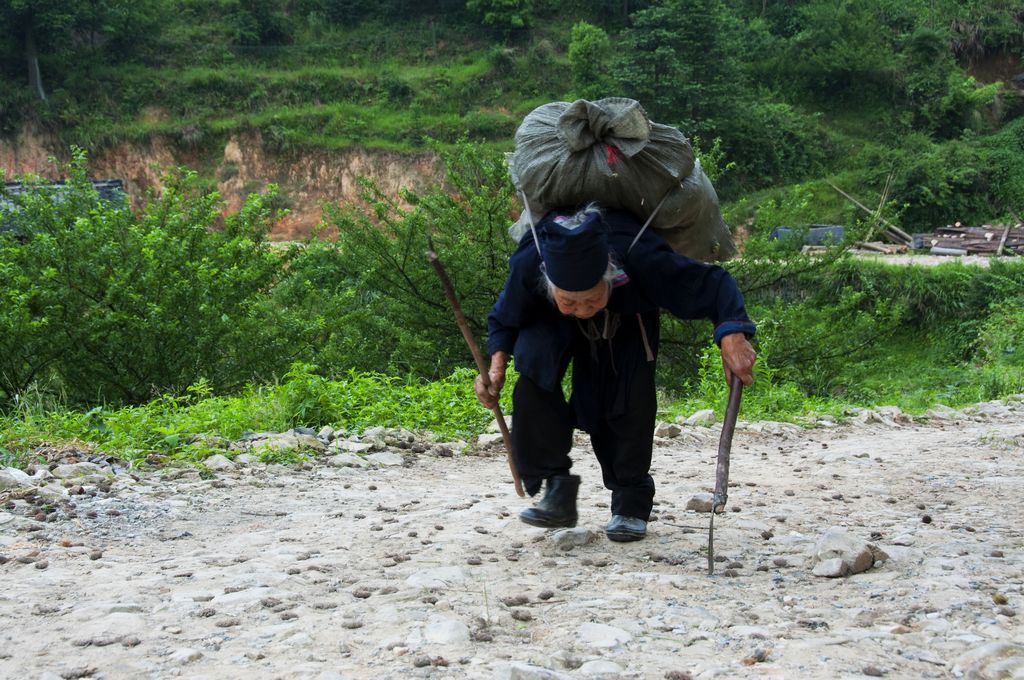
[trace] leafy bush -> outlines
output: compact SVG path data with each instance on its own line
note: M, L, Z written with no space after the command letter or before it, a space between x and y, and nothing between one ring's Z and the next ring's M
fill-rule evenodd
M993 303L990 307L987 318L981 323L974 346L976 354L982 361L995 367L1014 367L1018 369L1024 368L1024 297L1019 296Z
M507 259L515 245L505 232L516 214L516 203L502 155L463 141L454 151L441 151L448 183L421 194L405 191L401 200L383 195L371 182L364 183L364 209L328 208L327 221L339 234L334 263L339 277L347 278L353 287L345 293L347 311L336 319L340 343L348 343L356 350L373 337L373 347L368 350L371 356L387 353L387 364L375 369L429 376L447 375L457 366L473 365L436 276L425 256L428 236L432 237L438 253L459 295L462 307L478 342L485 338L487 315L503 285L507 272ZM347 357L353 366L366 365L359 353ZM320 259L325 253L314 251Z
M580 21L573 25L568 53L568 57L572 72L572 82L575 97L595 100L609 95L611 83L608 74L611 51L611 43L606 31L589 23Z
M266 206L272 196L251 195L238 213L222 217L218 195L196 191L198 179L194 172L168 177L164 192L136 216L129 208L100 201L87 178L84 153L78 152L68 170L70 178L58 201L43 187L14 198L19 223L28 226L17 235L0 236L0 269L12 283L3 290L6 304L0 315L1 352L0 388L8 401L34 381L54 376L72 403L138 403L164 392L177 393L203 377L218 391L236 388L257 376L268 377L288 366L303 324L266 306L264 293L275 285L295 251L271 247L264 237L273 217Z

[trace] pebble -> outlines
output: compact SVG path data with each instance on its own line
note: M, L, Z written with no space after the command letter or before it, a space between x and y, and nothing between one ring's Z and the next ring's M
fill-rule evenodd
M874 665L870 665L862 668L862 673L867 676L874 677L884 677L885 673L883 670Z
M596 538L596 534L588 528L581 527L561 529L556 531L551 535L551 539L558 548L562 550L568 550L586 545Z
M764 649L758 648L751 654L740 661L744 665L749 666L766 661L768 657L768 652Z

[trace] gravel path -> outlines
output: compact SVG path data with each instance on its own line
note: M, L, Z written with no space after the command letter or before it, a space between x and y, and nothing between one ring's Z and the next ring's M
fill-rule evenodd
M609 500L585 440L579 437L575 471L582 475L579 530L557 534L522 525L515 516L528 503L515 497L501 452L449 457L404 452L404 464L370 469L249 465L202 480L195 471L165 470L115 478L112 485L83 479L81 493L51 507L9 499L0 514L0 678L618 678L857 678L1024 678L1024 499L1024 403L1011 401L915 423L893 411L867 412L849 424L805 429L774 423L742 424L735 436L729 511L716 520L717 575L706 576L707 514L684 510L691 495L711 489L718 428L686 428L673 438L658 438L655 460L657 515L646 541L614 544L603 536ZM810 552L821 535L835 525L879 546L891 559L862 574L836 579L814 576Z

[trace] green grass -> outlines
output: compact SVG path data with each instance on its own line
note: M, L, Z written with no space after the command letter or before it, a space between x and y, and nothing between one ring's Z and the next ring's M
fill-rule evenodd
M168 459L197 463L213 453L224 452L203 440L213 437L235 440L247 431L283 431L296 426L318 427L328 425L356 433L373 425L431 432L443 440L464 437L483 431L492 414L478 405L472 393L473 372L462 370L444 380L432 382L353 372L344 380L330 380L316 374L312 366L296 365L280 384L250 387L235 396L211 396L203 384L195 385L184 398L165 396L141 406L114 409L97 407L85 412L66 409L42 399L24 399L10 415L0 416L0 461L5 465L23 465L30 462L31 451L43 443L80 442L138 464L153 452Z
M492 419L491 413L477 404L472 393L473 370L464 369L441 381L430 382L354 372L339 381L319 376L312 366L297 364L282 382L267 386L252 386L235 396L211 396L203 383L192 387L186 397L164 396L142 406L113 409L97 407L85 412L64 408L37 397L24 399L11 414L0 416L0 466L25 466L34 462L32 451L42 444L73 443L109 453L140 466L149 454L158 454L165 461L199 465L213 453L227 453L216 445L216 439L236 440L246 431L281 431L298 426L318 427L328 425L355 433L373 425L431 432L440 439L466 438L481 433ZM1024 392L1024 368L943 363L943 346L922 344L919 337L908 335L897 339L866 359L850 362L841 380L848 386L831 397L811 397L771 366L770 353L762 352L755 385L744 392L743 419L798 422L812 414L829 414L841 418L852 407L894 405L913 415L939 403L954 407ZM703 353L699 375L686 396L660 394L659 418L670 419L709 407L721 416L728 396L717 351L709 346ZM269 451L255 454L265 462L296 463L309 459L306 451ZM510 412L510 397L515 377L512 373L503 397L505 413Z

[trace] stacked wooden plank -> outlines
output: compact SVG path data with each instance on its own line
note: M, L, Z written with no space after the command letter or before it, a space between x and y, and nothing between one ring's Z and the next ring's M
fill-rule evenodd
M938 229L932 234L915 234L915 247L928 248L935 254L958 255L1024 255L1024 224L1008 225L984 225L977 227L967 227L959 223Z

